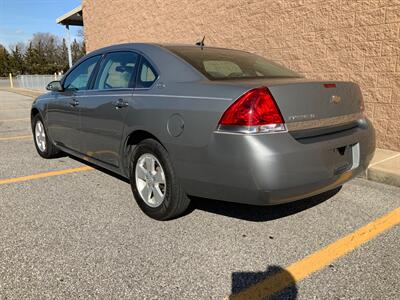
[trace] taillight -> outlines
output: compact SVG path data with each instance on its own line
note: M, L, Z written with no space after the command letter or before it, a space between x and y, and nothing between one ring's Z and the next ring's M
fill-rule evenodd
M266 87L252 89L244 94L225 111L219 122L219 130L226 131L233 131L245 133L269 133L282 131L286 131L283 118L272 95Z

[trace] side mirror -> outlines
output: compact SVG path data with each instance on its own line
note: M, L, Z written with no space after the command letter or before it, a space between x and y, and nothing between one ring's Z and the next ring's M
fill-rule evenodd
M54 91L58 92L63 91L63 89L60 81L53 81L51 82L46 86L46 90L50 91Z

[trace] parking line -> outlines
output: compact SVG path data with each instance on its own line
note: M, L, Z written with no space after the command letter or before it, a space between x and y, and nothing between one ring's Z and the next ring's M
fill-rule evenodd
M26 121L31 119L29 118L19 118L17 119L6 119L0 120L0 122L6 122L21 121Z
M24 108L17 108L1 109L0 107L0 114L1 112L12 111L21 110L25 110L29 111L31 108L32 107L28 107Z
M330 263L343 256L387 230L395 226L400 224L400 207L366 225L354 232L338 240L297 262L287 267L286 271L282 271L273 275L254 285L236 294L231 295L225 300L258 299L265 299L293 284L300 281L315 272L322 269Z
M5 179L0 180L0 185L8 184L12 183L21 182L39 179L49 177L61 175L66 174L74 173L91 170L94 168L87 166L83 166L81 167L73 168L56 171L41 173L36 174L27 176L13 178Z
M32 135L26 135L22 136L16 136L4 137L0 137L0 141L16 140L27 139L33 138L32 137Z

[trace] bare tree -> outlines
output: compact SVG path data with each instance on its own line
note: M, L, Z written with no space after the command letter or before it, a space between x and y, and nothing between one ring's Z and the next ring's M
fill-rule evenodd
M65 40L51 33L43 33L39 32L34 34L28 43L18 43L10 46L8 51L5 47L0 45L0 76L5 76L10 72L14 74L52 74L55 72L66 71L68 68L68 61L67 48ZM71 43L73 61L76 61L85 54L85 47L83 39L76 39Z

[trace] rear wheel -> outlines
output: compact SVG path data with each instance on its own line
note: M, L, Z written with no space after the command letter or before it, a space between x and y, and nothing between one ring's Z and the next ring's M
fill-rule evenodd
M61 152L53 143L49 138L47 131L41 118L39 114L33 117L33 135L35 146L37 151L40 156L47 159L59 157L61 156Z
M152 218L159 220L168 220L179 216L188 208L190 201L177 180L174 170L167 151L156 141L152 139L146 139L137 145L131 157L131 171L130 178L132 190L135 198L139 206L143 212Z

